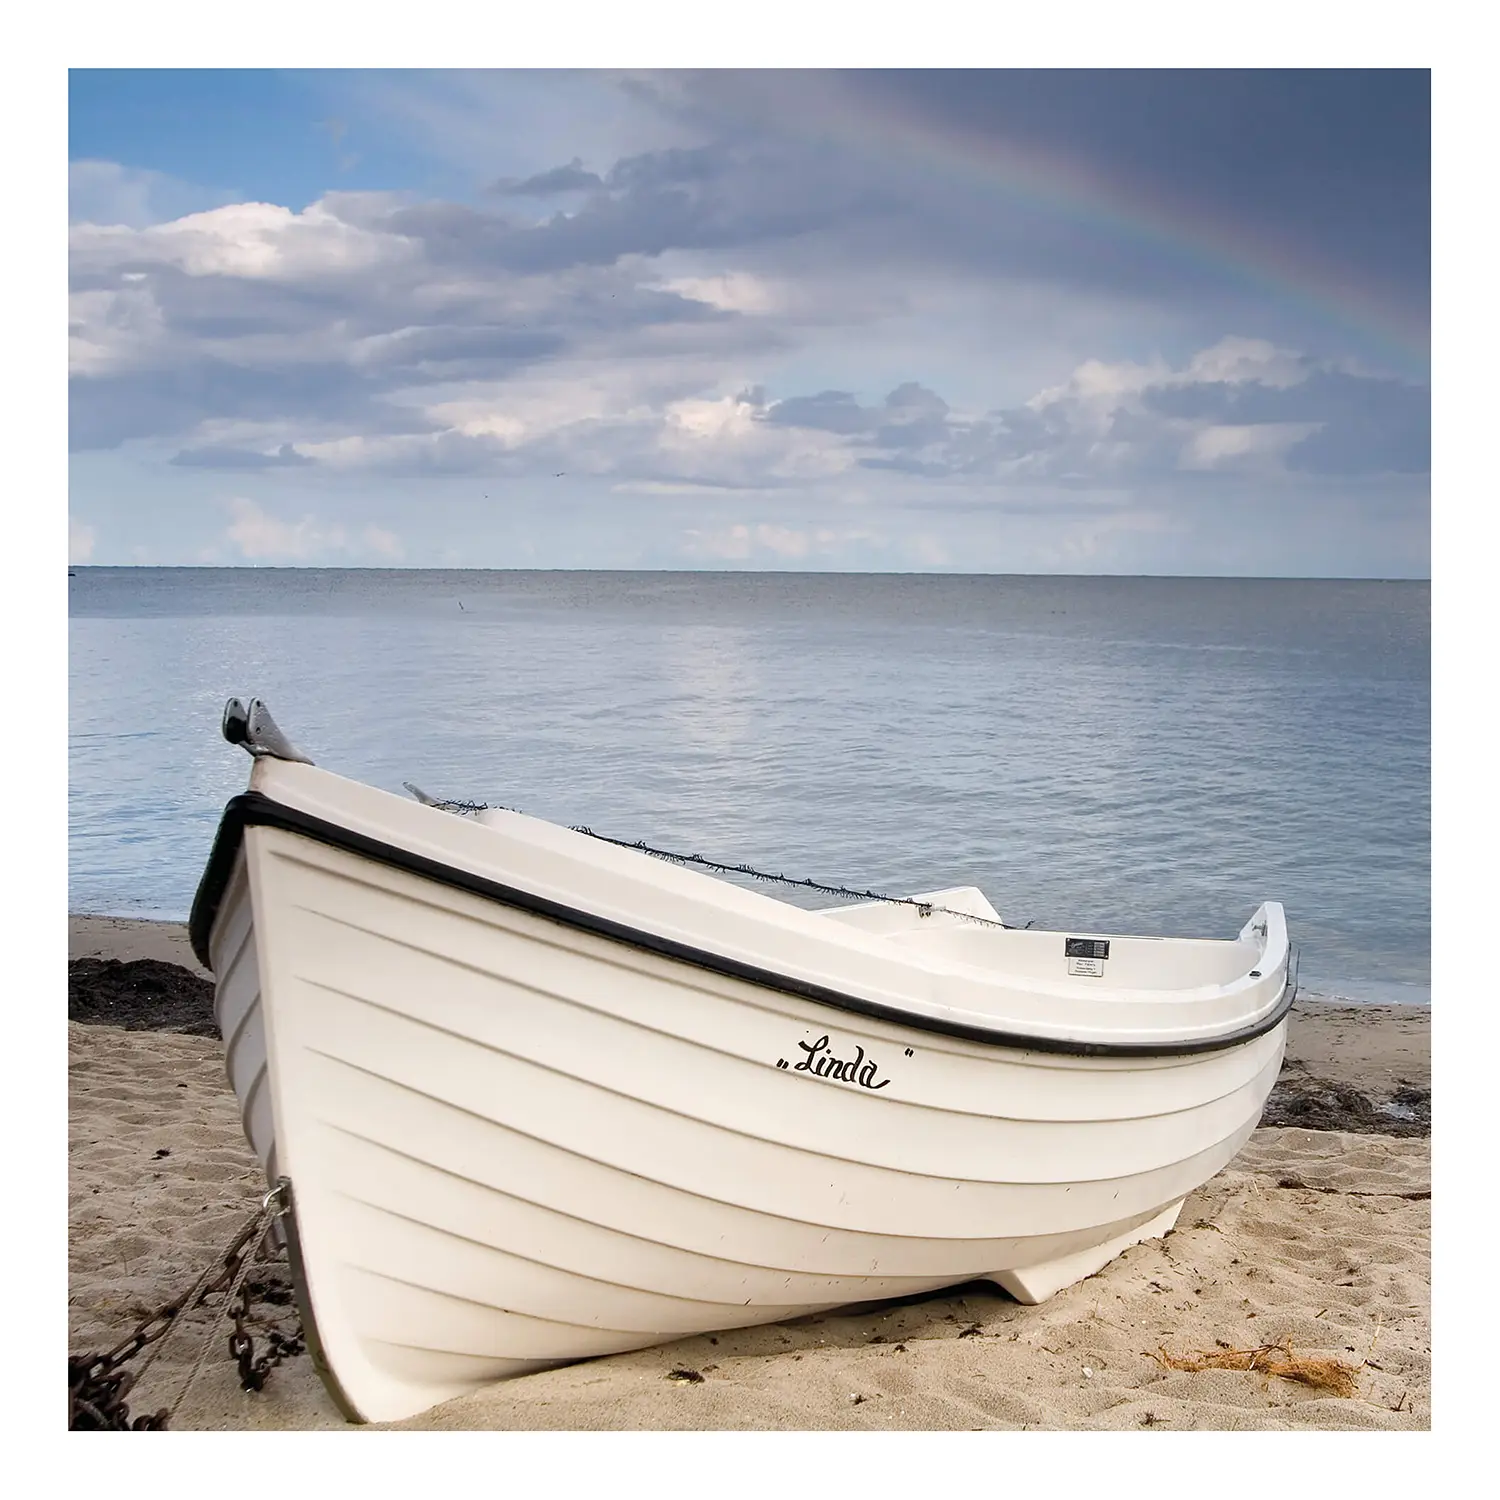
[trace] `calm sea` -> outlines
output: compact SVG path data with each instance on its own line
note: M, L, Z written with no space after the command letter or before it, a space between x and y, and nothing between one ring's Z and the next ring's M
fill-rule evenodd
M1429 1000L1430 592L1428 583L855 575L80 568L70 580L70 909L184 919L224 801L244 786L250 761L218 737L221 704L230 694L263 696L284 729L322 766L397 792L408 779L434 794L503 803L554 820L784 873L899 892L978 884L1008 921L1103 931L1231 937L1262 899L1285 903L1307 990L1362 1000Z

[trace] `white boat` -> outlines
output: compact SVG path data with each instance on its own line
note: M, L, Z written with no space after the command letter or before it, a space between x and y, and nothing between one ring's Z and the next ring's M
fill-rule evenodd
M675 1339L986 1278L1029 1304L1096 1272L1131 1244L1169 1232L1187 1194L1221 1170L1253 1130L1279 1071L1293 989L1283 908L1268 901L1227 941L1009 929L972 887L814 912L513 811L461 816L342 778L302 760L257 702L230 701L224 733L252 750L250 791L229 801L193 907L192 942L216 978L216 1010L248 1140L291 1207L282 1221L308 1341L333 1397L351 1420L396 1420L505 1376Z

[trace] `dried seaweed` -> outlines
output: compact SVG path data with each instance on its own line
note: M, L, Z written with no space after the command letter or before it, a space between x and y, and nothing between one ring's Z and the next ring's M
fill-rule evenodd
M1226 1348L1175 1356L1162 1347L1153 1355L1165 1368L1195 1373L1211 1369L1254 1371L1301 1383L1313 1388L1327 1391L1337 1397L1352 1397L1356 1394L1358 1367L1338 1359L1296 1353L1289 1340L1248 1349Z

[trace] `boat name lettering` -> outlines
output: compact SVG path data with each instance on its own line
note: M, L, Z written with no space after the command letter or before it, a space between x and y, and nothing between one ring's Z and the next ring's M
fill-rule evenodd
M878 1069L874 1060L866 1058L862 1046L856 1045L856 1053L853 1059L842 1059L830 1052L830 1035L824 1034L814 1042L799 1041L797 1045L806 1055L793 1065L782 1059L778 1059L777 1068L806 1072L816 1076L854 1083L873 1092L887 1087L891 1079L876 1080Z

